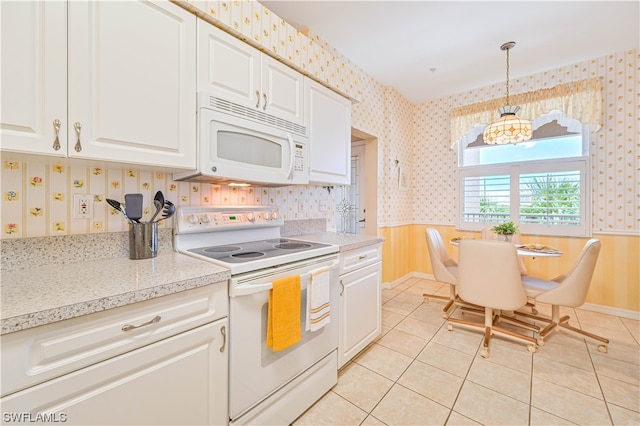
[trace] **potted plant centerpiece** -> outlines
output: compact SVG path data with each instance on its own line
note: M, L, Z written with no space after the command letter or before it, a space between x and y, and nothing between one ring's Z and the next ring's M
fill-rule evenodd
M512 221L497 225L492 228L492 231L498 235L498 239L511 242L513 234L518 233L518 228L513 221Z

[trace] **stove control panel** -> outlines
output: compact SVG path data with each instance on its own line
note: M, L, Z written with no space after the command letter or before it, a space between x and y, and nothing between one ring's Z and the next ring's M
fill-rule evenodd
M178 234L208 232L223 231L228 230L280 226L284 225L284 221L279 212L277 207L261 206L241 206L237 207L179 207L174 218L174 232Z

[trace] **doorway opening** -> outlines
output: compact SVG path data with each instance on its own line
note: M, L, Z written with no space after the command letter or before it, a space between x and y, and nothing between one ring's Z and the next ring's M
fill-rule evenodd
M377 138L352 127L351 162L351 184L336 188L336 231L355 234L376 235L377 231Z

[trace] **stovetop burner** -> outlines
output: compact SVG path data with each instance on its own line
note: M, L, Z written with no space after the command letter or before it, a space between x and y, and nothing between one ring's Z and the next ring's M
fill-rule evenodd
M208 247L203 249L204 252L219 253L223 253L236 251L241 249L241 247L233 246L211 246L213 247Z
M286 249L290 250L291 249L299 249L308 248L312 246L311 244L304 243L300 243L288 242L286 243L278 244L274 246L275 248L282 249Z

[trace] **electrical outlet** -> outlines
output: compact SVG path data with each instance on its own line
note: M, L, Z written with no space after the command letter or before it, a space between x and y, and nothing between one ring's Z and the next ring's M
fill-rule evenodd
M73 219L89 219L93 218L93 194L74 194L73 213Z

